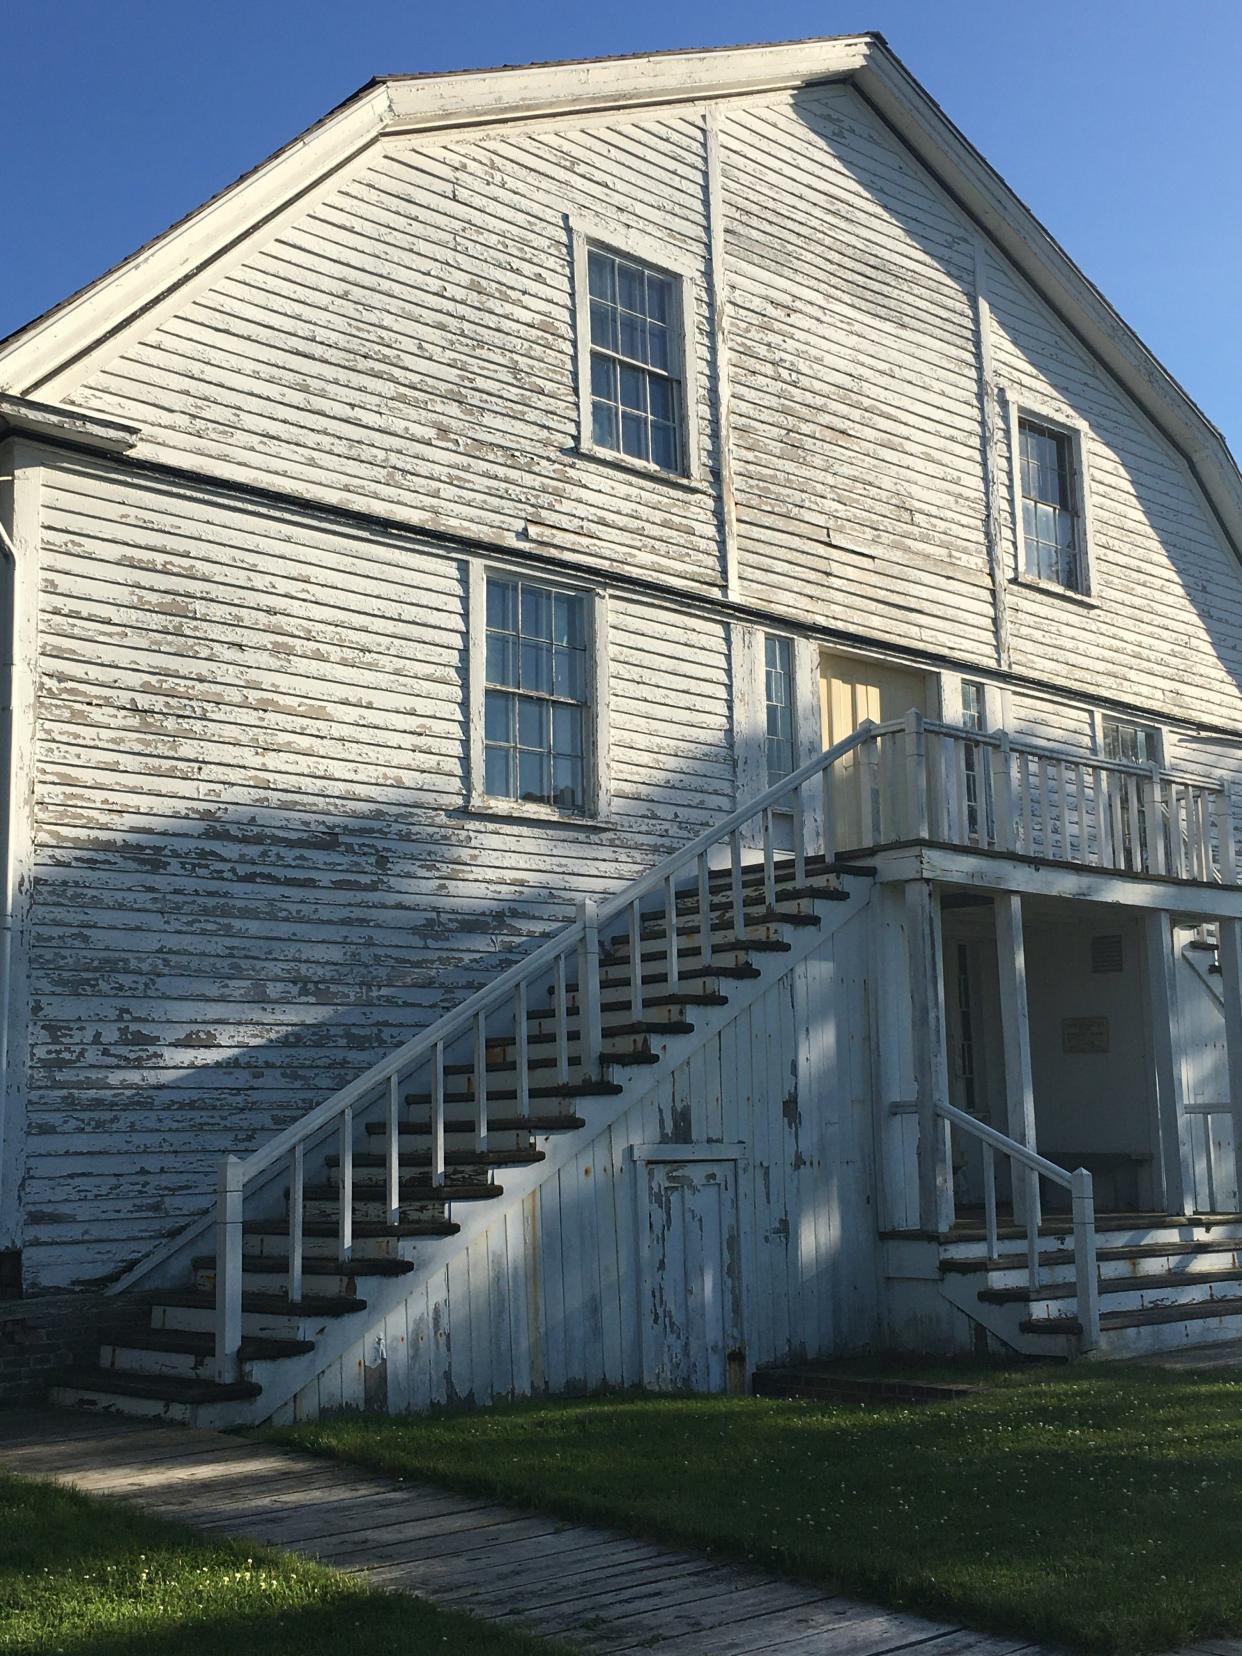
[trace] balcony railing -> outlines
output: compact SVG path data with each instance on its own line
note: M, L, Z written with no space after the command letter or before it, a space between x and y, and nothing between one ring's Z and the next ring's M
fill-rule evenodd
M1013 738L1005 732L985 733L934 721L912 711L903 720L873 724L865 741L832 773L833 806L840 848L859 849L921 840L1102 870L1204 882L1238 883L1229 784L1219 779L1051 748Z

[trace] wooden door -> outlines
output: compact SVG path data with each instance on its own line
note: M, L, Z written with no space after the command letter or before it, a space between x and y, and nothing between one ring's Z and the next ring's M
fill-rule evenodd
M645 1163L646 1182L640 1181L640 1196L646 1196L648 1224L638 1231L643 1250L644 1382L651 1389L721 1392L745 1386L745 1364L742 1355L742 1313L737 1198L737 1164L734 1160L695 1159L686 1161L654 1160Z
M825 651L821 653L821 723L824 746L829 748L851 734L865 720L884 722L903 718L912 708L928 713L928 675L881 662L844 656ZM887 830L904 819L899 807L904 791L904 768L900 743L891 739L881 746L879 766L865 777L855 756L849 755L834 769L832 786L835 844L838 849L847 849L900 836ZM862 788L868 789L869 811L864 811ZM867 818L878 826L875 834L864 824Z

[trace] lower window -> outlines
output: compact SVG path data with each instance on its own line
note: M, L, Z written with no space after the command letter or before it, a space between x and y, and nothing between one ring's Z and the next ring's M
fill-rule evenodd
M579 815L587 810L586 768L588 685L586 595L581 593L526 581L488 575L486 582L486 653L484 727L484 791L488 797L541 804Z

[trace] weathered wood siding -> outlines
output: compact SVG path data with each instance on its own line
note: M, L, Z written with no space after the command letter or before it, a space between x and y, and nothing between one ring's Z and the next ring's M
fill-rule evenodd
M646 236L702 269L706 259L702 120L691 111L651 119L584 123L448 140L388 139L365 165L288 227L240 253L225 273L91 374L74 401L97 410L108 409L144 427L143 451L180 463L414 521L453 525L512 544L515 538L571 551L582 562L637 567L681 583L720 584L716 511L710 492L574 455L578 422L568 221L576 213ZM690 322L698 337L701 459L711 445L709 311L701 281Z
M1090 536L1097 601L1092 603L1022 584L1010 586L1009 619L1014 669L1100 695L1134 701L1182 720L1242 726L1242 572L1183 461L1070 335L999 260L990 256L984 265L993 323L991 334L997 379L1017 405L1082 428L1090 494ZM1007 485L999 494L1011 575L1014 569L1012 491ZM1008 421L1001 420L1001 462L1006 479L1010 468Z
M974 252L970 231L846 88L827 86L728 112L722 127L727 282L733 310L733 430L742 593L766 606L808 609L830 624L984 663L994 659L990 580L983 529L985 513L973 294Z
M648 1172L633 1150L652 1143L745 1148L737 1167L736 1269L740 1274L745 1368L783 1357L857 1348L875 1336L877 1313L876 1225L872 1201L872 1148L864 909L785 976L519 1205L502 1215L431 1280L297 1396L282 1417L305 1418L338 1406L372 1406L397 1412L449 1402L636 1385L643 1380L644 1323L653 1311L643 1290Z
M247 1150L462 998L516 951L571 918L574 898L615 888L732 807L734 794L727 638L721 624L624 597L610 601L611 826L602 828L493 819L466 812L466 562L405 538L340 534L197 491L126 480L106 466L68 464L47 475L42 576L31 980L32 1040L24 1241L32 1280L42 1286L94 1278L141 1254L154 1238L204 1206L216 1155Z

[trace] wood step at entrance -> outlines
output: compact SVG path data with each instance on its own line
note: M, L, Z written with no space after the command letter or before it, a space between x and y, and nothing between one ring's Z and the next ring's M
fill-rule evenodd
M191 1378L210 1378L215 1358L215 1333L150 1330L123 1341L106 1342L101 1346L99 1367L104 1370L136 1374L180 1376ZM314 1352L314 1341L269 1337L243 1338L239 1356L243 1369L260 1364L280 1362Z
M278 1337L314 1341L335 1319L366 1310L367 1300L354 1296L314 1296L291 1303L286 1294L243 1292L241 1300L242 1337ZM151 1307L151 1325L154 1330L214 1332L216 1307L215 1294L191 1289L179 1293L163 1295Z
M1101 1332L1184 1323L1191 1323L1217 1318L1237 1323L1234 1334L1242 1332L1242 1296L1148 1308L1101 1312ZM1026 1333L1080 1334L1081 1326L1075 1314L1062 1317L1032 1318L1024 1320L1019 1327Z
M1146 1244L1124 1247L1100 1247L1096 1253L1102 1281L1138 1282L1167 1273L1234 1268L1242 1269L1242 1239L1183 1243ZM1025 1254L1018 1256L941 1261L941 1271L948 1276L986 1276L988 1289L1024 1288L1029 1278ZM1073 1283L1075 1261L1072 1249L1060 1249L1039 1254L1039 1277L1041 1288L1051 1283Z
M679 982L701 986L718 993L722 992L716 986L718 981L741 981L757 979L762 975L760 968L748 962L734 964L722 963L714 959L709 965L699 964L678 968ZM628 970L613 967L601 968L600 984L602 994L613 993L620 991L632 990L632 977ZM650 985L655 991L669 994L673 1001L680 997L676 989L670 990L666 966L644 967L641 972L641 980L645 990Z
M638 1020L623 1016L604 1025L600 1034L605 1048L626 1042L654 1038L661 1040L694 1033L695 1025L682 1017L667 1016L662 1018L648 1017ZM532 1064L546 1052L555 1049L559 1039L558 1016L555 1010L528 1011L526 1043ZM515 1034L489 1035L486 1047L489 1065L495 1057L500 1064L513 1064L517 1042ZM565 1035L571 1054L579 1048L582 1035L581 1022L575 1007L575 1012L566 1014Z
M460 1201L491 1201L503 1196L503 1187L490 1181L448 1181L433 1185L428 1177L417 1178L403 1175L398 1183L400 1204ZM326 1219L335 1215L340 1193L339 1183L307 1185L304 1190L305 1213L308 1219ZM384 1191L383 1181L377 1180L370 1183L355 1184L354 1193L355 1211L359 1205L378 1202ZM312 1212L312 1205L323 1205L325 1213Z
M723 940L719 945L713 944L710 961L705 963L698 941L679 944L677 950L679 972L705 971L709 967L723 971L728 967L746 964L752 954L791 952L792 944L784 938L761 936L753 938ZM613 972L622 967L631 967L633 958L627 939L614 947L600 948L600 974ZM662 940L649 942L640 939L639 956L644 965L666 963L668 956L667 946Z
M713 947L741 947L758 938L778 938L782 928L813 928L821 925L820 917L811 910L791 904L787 910L764 911L758 904L752 909L743 909L747 931L743 934L736 933L732 908L713 911L710 932ZM678 917L675 935L687 945L698 946L702 937L702 925L698 909ZM640 945L657 944L667 948L667 921L661 916L644 922L639 933ZM607 941L601 940L601 947L613 948L628 944L630 935L626 930L609 934Z
M61 1374L52 1390L51 1401L61 1407L116 1408L120 1399L127 1399L126 1413L146 1414L157 1418L223 1425L229 1417L225 1406L256 1399L263 1393L260 1384L245 1380L224 1384L205 1379L105 1369L97 1367L74 1367ZM221 1407L221 1417L213 1423L207 1412L213 1405Z
M1111 1303L1115 1309L1141 1310L1164 1304L1194 1304L1206 1298L1242 1299L1238 1294L1213 1295L1210 1291L1216 1288L1236 1288L1242 1281L1242 1269L1226 1270L1152 1274L1140 1277L1101 1280L1099 1287L1102 1304ZM1049 1315L1055 1315L1055 1302L1077 1298L1073 1282L1061 1282L1034 1287L982 1289L977 1296L981 1302L993 1304L1027 1304L1032 1307L1032 1316L1038 1318L1046 1304Z

